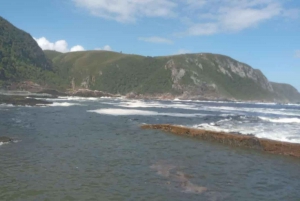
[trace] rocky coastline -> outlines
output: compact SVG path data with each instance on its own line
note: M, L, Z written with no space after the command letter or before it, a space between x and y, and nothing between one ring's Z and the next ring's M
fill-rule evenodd
M52 104L52 102L43 100L39 100L34 98L24 97L26 96L19 96L13 95L15 96L7 95L0 95L0 104L10 104L16 106L30 106L47 105Z
M194 138L206 141L214 142L234 147L242 147L262 151L273 154L289 156L300 158L300 144L296 144L292 143L284 142L258 138L251 135L243 135L230 133L211 131L191 128L173 125L161 124L156 125L142 125L141 128L144 129L153 129L160 130L177 135L185 136Z
M214 95L214 94L199 95L191 94L187 92L180 94L175 95L171 93L147 94L143 94L132 92L128 93L124 95L117 94L113 94L106 92L97 90L93 90L86 88L78 88L68 89L60 91L54 88L47 86L42 86L34 82L30 81L25 81L17 83L12 83L6 86L4 89L10 91L15 91L19 90L37 94L39 95L29 95L29 97L34 98L57 98L60 96L65 96L88 97L110 97L114 98L123 96L128 99L151 100L183 100L206 101L211 101L234 102L241 102L239 101L253 103L262 102L269 103L271 100L239 100L232 98L228 98ZM270 102L281 104L291 103L289 102L283 102L274 100ZM300 104L299 102L290 102L293 103Z

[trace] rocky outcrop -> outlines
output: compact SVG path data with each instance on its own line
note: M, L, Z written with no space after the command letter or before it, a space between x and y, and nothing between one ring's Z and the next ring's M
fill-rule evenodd
M42 90L37 93L40 94L47 94L51 96L52 98L56 98L60 96L70 96L87 97L119 97L118 95L114 95L109 93L104 92L95 90L83 89L73 90L66 92L62 92L52 89L45 89L47 90Z
M118 95L114 95L109 93L104 92L95 90L83 89L78 89L80 90L72 91L68 92L67 94L71 96L88 97L119 97Z
M36 83L31 81L24 81L20 82L16 82L10 83L10 84L6 86L6 90L14 91L18 90L22 91L37 92L43 90L43 87Z
M68 96L68 94L63 92L58 91L53 89L46 89L42 90L36 93L41 94L48 94L52 96L52 97L67 96Z
M48 101L42 100L38 100L33 98L29 98L22 96L14 96L0 95L0 104L10 104L18 106L31 106L46 105L51 104L53 103Z
M8 137L7 137L0 137L0 143L9 143L14 141L10 138Z
M171 71L172 81L173 81L172 88L175 90L180 91L182 90L182 86L180 85L180 81L183 77L185 74L185 70L181 68L177 68L177 66L175 64L174 60L169 60L165 66L166 71L168 69L172 70Z
M213 55L214 59L213 59L216 63L221 73L228 75L231 79L233 74L237 75L242 78L248 78L254 81L255 82L265 90L272 92L274 91L272 86L270 82L268 80L263 74L260 70L254 69L248 65L244 64L240 62L236 61L229 57L221 55Z
M177 97L171 94L172 93L156 94L137 94L133 92L130 93L126 94L125 98L126 97L128 99L136 99L151 100L155 99L156 100L173 100Z
M300 158L300 144L296 144L285 142L283 142L266 139L257 138L253 136L242 135L222 132L209 131L184 127L173 125L167 125L161 124L163 125L144 125L140 128L147 129L156 129L172 133L178 135L182 135L199 139L207 141L215 142L235 147L242 147L264 151L269 153L290 156L296 157Z

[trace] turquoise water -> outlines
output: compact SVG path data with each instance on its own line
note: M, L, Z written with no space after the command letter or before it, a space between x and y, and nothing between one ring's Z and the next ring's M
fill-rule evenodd
M179 200L288 200L300 200L300 159L273 155L245 149L232 148L221 145L173 135L153 130L142 130L138 127L144 123L168 123L204 127L209 125L211 129L242 129L253 132L250 128L254 125L258 126L257 135L261 135L261 130L271 138L271 128L278 128L291 131L292 135L274 136L289 140L298 140L297 131L298 106L257 105L241 104L190 102L131 101L106 99L74 99L68 98L57 101L52 107L20 107L0 106L0 135L14 138L18 142L0 146L0 200L10 201L45 200ZM258 118L259 116L278 121L285 119L288 123L266 121Z

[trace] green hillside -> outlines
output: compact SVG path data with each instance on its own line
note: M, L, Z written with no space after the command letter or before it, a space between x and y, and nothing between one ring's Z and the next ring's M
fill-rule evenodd
M41 71L52 71L52 65L50 60L46 57L41 49L34 40L29 34L15 27L7 21L0 16L0 84L9 81L17 81L25 79L31 79L35 80L36 78L40 77Z
M274 90L280 97L288 102L300 102L300 95L296 88L288 84L284 84L271 82L272 86L273 86Z
M284 97L289 95L274 91L273 86L261 72L252 68L229 57L221 55L209 54L191 54L161 57L147 57L136 55L122 54L114 52L104 51L89 51L60 54L54 55L53 51L45 51L46 55L51 59L59 76L65 79L68 86L75 89L84 88L103 91L116 94L117 93L124 95L131 92L138 94L147 94L151 95L156 94L170 93L178 96L187 97L232 98L240 100L264 100L268 101L279 100L290 100Z

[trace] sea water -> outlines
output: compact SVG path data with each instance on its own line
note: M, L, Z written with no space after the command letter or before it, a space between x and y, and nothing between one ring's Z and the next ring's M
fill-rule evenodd
M292 105L233 103L206 101L150 101L102 98L62 97L58 99L48 99L54 103L50 106L28 107L16 107L9 105L0 105L0 136L12 137L17 142L0 145L0 200L10 201L15 200L25 201L30 200L176 200L284 200L300 200L300 159L281 156L240 148L234 148L194 139L177 136L157 130L141 130L140 124L173 124L216 131L237 132L244 134L251 134L261 138L265 138L295 143L300 143L300 105Z

